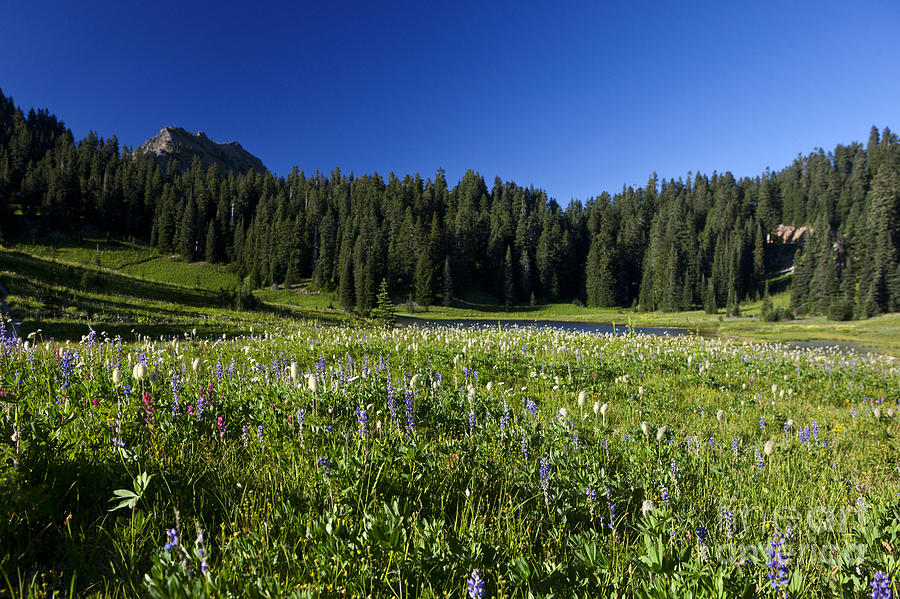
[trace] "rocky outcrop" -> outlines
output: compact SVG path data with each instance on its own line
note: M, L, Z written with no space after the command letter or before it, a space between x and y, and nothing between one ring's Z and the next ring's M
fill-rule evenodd
M793 244L802 244L808 236L813 232L812 228L808 226L794 227L794 226L779 224L775 231L768 235L768 240L770 243Z
M243 149L239 142L218 143L211 140L202 131L194 134L179 127L166 127L138 148L135 153L154 155L164 169L173 158L182 170L187 170L191 165L195 157L199 157L205 168L217 163L222 172L245 173L252 170L263 173L266 169L261 160Z

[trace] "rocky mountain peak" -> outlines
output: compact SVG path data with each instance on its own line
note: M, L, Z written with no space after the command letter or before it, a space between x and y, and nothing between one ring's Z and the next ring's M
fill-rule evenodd
M194 157L198 157L206 168L216 163L223 172L245 173L251 170L261 172L266 170L260 159L246 151L238 142L218 143L210 139L204 132L200 131L194 134L180 127L169 126L164 128L155 136L148 140L137 149L136 153L153 155L164 168L170 160L175 159L183 171L191 167Z

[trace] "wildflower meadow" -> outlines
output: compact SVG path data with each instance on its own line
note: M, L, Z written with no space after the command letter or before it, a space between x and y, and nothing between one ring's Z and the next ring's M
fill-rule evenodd
M900 446L897 442L900 376L897 361L887 356L742 343L691 336L598 335L513 327L419 329L305 325L231 338L201 339L189 331L180 337L127 342L90 329L79 343L7 338L0 353L0 596L209 597L793 597L896 597L900 544Z

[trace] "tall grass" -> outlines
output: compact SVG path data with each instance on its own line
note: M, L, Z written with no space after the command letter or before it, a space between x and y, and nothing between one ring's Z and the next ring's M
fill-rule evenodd
M76 344L8 343L0 354L0 564L7 595L48 596L52 591L101 596L459 596L482 588L486 596L746 596L788 593L797 597L865 593L877 570L897 577L898 520L898 368L890 358L748 345L698 338L612 337L512 328L469 331L300 326L226 340L198 339L189 333L167 341L127 343L93 332ZM610 406L601 418L595 402Z

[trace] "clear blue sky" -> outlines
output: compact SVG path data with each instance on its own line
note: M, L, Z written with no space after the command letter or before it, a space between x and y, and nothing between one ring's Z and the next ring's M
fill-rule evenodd
M44 107L61 117L79 139L92 129L105 137L116 134L121 143L136 146L168 124L205 132L216 141L236 140L281 176L295 164L306 171L419 173L426 178L443 166L452 185L469 167L480 172L491 186L494 176L544 188L562 204L646 181L651 170L666 178L684 177L688 171L731 170L737 177L785 167L798 153L866 139L871 125L900 130L900 5L898 0L710 2L514 2L502 3L454 2L267 3L263 2L36 2L6 2L0 22L0 88L23 108Z

